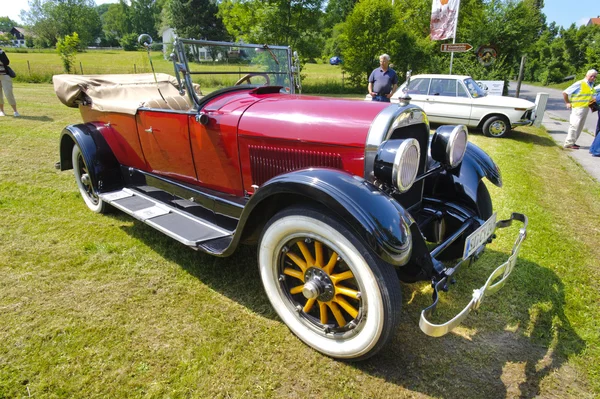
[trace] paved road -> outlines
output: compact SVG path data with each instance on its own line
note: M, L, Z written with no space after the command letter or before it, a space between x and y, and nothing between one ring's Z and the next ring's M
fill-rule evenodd
M527 85L521 84L520 97L534 102L538 92L544 92L549 94L547 106L542 123L558 145L563 145L569 125L568 121L569 119L570 111L566 109L561 90ZM566 150L572 158L582 165L583 168L598 181L600 182L600 157L593 157L588 151L591 144L594 138L594 134L598 117L596 113L589 113L585 125L584 130L576 143L582 147L578 150ZM509 88L509 96L514 96L516 91L516 82L511 82Z

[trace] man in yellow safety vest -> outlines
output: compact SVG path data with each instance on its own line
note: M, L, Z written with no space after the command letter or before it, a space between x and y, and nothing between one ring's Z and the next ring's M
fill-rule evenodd
M595 94L593 87L598 72L592 68L586 74L585 78L575 83L562 92L563 98L566 104L567 109L571 109L570 124L567 136L564 144L564 148L579 149L580 147L576 144L584 125L589 110L588 106Z

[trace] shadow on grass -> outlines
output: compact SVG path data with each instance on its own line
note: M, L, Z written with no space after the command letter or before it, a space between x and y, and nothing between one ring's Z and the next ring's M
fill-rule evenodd
M522 143L532 144L540 146L551 147L557 146L556 142L550 137L537 135L537 134L517 130L513 130L510 134L506 139L516 141Z
M419 286L403 284L404 295L402 320L394 340L377 355L367 361L351 364L352 367L405 389L441 398L481 398L510 397L533 398L539 395L542 379L558 372L571 356L582 353L586 345L573 329L564 312L565 301L563 284L553 271L521 258L507 286L495 296L486 298L479 314L471 314L465 324L473 333L467 336L452 333L440 338L433 338L423 335L418 326L421 304L407 302L407 298L420 295ZM256 256L256 247L242 246L229 258L219 258L192 250L136 220L133 225L122 227L128 234L140 240L166 259L178 264L186 271L214 290L268 319L278 319L264 292L258 271ZM504 309L516 308L514 314L486 312L486 308L494 303L511 302L510 290L519 290L515 300ZM459 283L472 288L473 283L458 274ZM568 396L574 387L565 387L563 392L557 392L557 397ZM493 256L507 258L504 254L488 250ZM116 213L113 217L131 220L128 216ZM485 277L485 271L477 270L477 277ZM506 325L517 327L507 330Z
M32 121L46 122L50 122L54 121L54 119L47 116L34 116L20 115L17 119L27 120Z
M541 383L544 378L559 373L559 381L574 383L570 386L550 384L556 397L567 397L578 390L574 372L560 370L570 357L582 353L587 343L575 332L564 312L565 300L563 283L551 270L519 258L518 264L508 284L514 284L512 288L507 286L496 295L485 300L478 314L472 313L465 323L474 333L464 336L452 333L440 338L432 338L422 334L418 326L420 310L404 303L404 319L392 345L371 359L354 366L359 369L406 388L436 397L449 398L490 398L509 397L532 398L540 396ZM510 291L515 285L519 286L517 297L527 302L514 303L516 315L491 314L485 310L494 302L510 301ZM410 286L404 286L405 298L409 295ZM471 284L464 279L462 284Z
M246 307L256 313L270 319L277 319L276 314L264 292L258 269L256 247L241 244L232 256L225 258L213 256L199 251L195 251L148 226L136 220L133 225L120 227L128 234L142 241L149 247L166 259L176 263L191 275L195 277L214 290ZM133 219L130 216L116 212L110 216L124 221Z

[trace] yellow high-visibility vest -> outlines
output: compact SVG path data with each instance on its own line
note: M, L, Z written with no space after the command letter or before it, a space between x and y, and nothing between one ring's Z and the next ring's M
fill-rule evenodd
M573 109L574 108L587 107L589 103L592 99L594 95L594 91L592 87L591 88L585 79L580 82L580 90L575 94L571 95L570 101Z

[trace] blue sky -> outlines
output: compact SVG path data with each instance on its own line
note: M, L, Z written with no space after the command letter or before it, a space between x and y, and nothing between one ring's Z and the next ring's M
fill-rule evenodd
M588 0L544 0L545 5L543 9L548 24L553 21L567 29L573 22L578 26L587 23L590 18L600 16L600 4L598 1Z
M543 10L544 14L546 14L548 23L555 21L557 24L567 28L574 22L577 26L587 23L590 17L598 17L600 14L600 3L596 0L544 0L545 6ZM0 16L7 16L16 21L21 22L19 16L21 9L28 9L28 0L1 0L3 4L0 8ZM96 4L109 3L115 3L119 0L96 0Z

